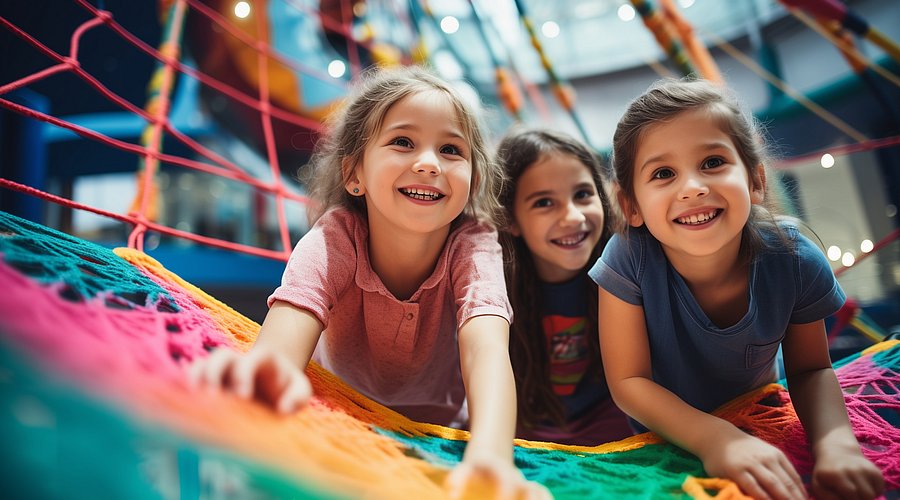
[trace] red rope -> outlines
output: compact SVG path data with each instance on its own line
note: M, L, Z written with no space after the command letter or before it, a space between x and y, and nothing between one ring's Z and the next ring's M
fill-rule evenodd
M262 106L262 112L260 117L263 130L268 159L274 182L276 203L276 213L283 251L290 253L291 245L284 208L283 189L277 151L275 144L270 112L269 74L268 63L269 55L264 51L259 51L257 56L259 77L259 96ZM260 13L255 16L257 21L257 32L259 37L258 46L264 46L269 36L268 27L265 17Z
M788 158L777 163L776 168L780 169L791 168L812 161L817 161L826 153L838 156L848 155L853 153L884 148L900 144L900 135L897 136L873 139L862 142L838 146L830 147L814 152L803 155Z
M26 116L46 122L72 131L80 135L137 155L142 155L147 151L144 147L116 139L110 137L70 122L60 119L4 99L0 98L0 105ZM263 182L242 171L235 172L200 162L162 153L152 153L154 158L164 162L193 169L247 184L259 190L274 193L278 193L278 188L274 186ZM281 195L304 204L313 203L309 198L283 190Z
M873 254L899 237L900 237L900 228L897 228L886 236L873 245L872 251L861 253L855 256L854 263L852 266L843 266L835 270L834 275L838 276L856 265L861 261Z
M244 105L261 112L260 103L253 97L184 63L176 61L170 61L179 71L222 93ZM116 22L110 17L106 22L107 26L138 49L162 63L167 63L166 57L134 35ZM318 121L303 117L281 108L272 108L271 112L273 116L285 122L315 130L320 130L322 126ZM97 15L101 12L83 0L78 0L86 9ZM275 54L270 54L281 62L290 65L286 59ZM335 80L329 77L330 82L339 85ZM193 7L196 2L188 1ZM250 43L251 46L256 46L256 43ZM296 65L291 65L296 69Z
M227 241L216 238L203 236L173 228L147 220L143 220L136 214L123 215L94 207L42 191L32 187L0 177L0 186L30 195L64 206L89 212L132 225L144 225L150 230L160 233L178 237L206 245L252 255L286 262L290 255L290 251L276 251Z

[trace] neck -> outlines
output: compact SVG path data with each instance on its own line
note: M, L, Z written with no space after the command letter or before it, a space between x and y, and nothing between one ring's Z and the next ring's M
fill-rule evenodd
M369 234L368 250L371 266L387 289L399 300L408 300L433 272L449 235L449 226L442 230L426 234L406 234L398 236L380 237L376 234Z
M702 286L708 287L720 285L730 282L737 273L743 272L746 268L740 257L741 238L736 238L731 244L712 255L698 256L675 253L664 247L664 252L673 267L691 288Z

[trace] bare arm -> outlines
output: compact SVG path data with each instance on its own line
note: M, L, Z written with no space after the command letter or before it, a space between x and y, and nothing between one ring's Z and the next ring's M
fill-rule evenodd
M461 367L469 407L471 438L465 452L465 457L495 457L512 464L512 444L515 432L516 412L516 396L514 379L508 353L509 337L509 323L499 316L479 316L470 319L458 331Z
M310 312L296 307L289 303L281 301L275 301L269 310L262 325L256 342L251 350L264 349L282 353L298 367L304 370L311 357L322 331L322 325L316 317Z
M650 353L643 308L623 301L601 288L599 292L599 320L600 342L604 368L611 394L617 405L630 416L671 442L698 456L709 474L728 478L734 481L747 493L757 498L804 498L802 482L785 456L777 449L745 433L728 422L691 406L671 392L653 381Z
M462 376L466 389L470 420L470 439L465 451L462 463L448 476L447 481L451 496L469 498L487 496L498 498L546 499L553 498L541 484L527 481L513 463L513 443L517 410L515 384L508 352L509 336L509 323L499 316L486 315L472 318L461 327L458 332ZM478 489L485 481L498 490L492 494Z
M279 411L286 413L296 410L305 404L311 396L311 387L303 372L311 357L322 330L322 325L312 313L284 302L276 301L268 312L255 343L249 352L243 355L227 349L219 349L206 359L196 362L191 368L189 375L193 384L228 390L243 398L255 397L269 404Z
M808 437L815 461L812 484L813 491L817 498L873 498L883 492L884 482L880 471L862 456L859 445L852 430L844 402L841 388L831 365L823 320L812 323L789 325L783 345L788 386L794 407Z

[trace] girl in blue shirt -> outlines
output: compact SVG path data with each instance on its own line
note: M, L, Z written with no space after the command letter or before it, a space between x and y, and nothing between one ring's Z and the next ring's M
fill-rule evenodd
M754 123L725 89L706 82L664 80L631 103L618 125L613 140L613 166L627 229L614 236L589 274L600 285L600 346L610 392L618 405L637 422L702 459L707 474L729 478L754 498L807 498L802 480L784 454L777 448L708 413L738 395L774 381L777 347L782 346L788 386L795 410L807 434L815 463L811 478L811 493L818 498L875 498L885 488L880 470L863 456L851 428L838 381L831 366L823 319L839 309L846 298L821 251L792 227L776 220L766 208L766 156Z
M544 129L515 128L505 136L498 147L498 160L509 181L504 183L499 197L509 219L507 228L500 233L508 293L514 312L510 338L510 355L517 386L518 420L516 436L524 439L590 446L625 438L632 434L625 416L613 403L603 375L597 336L597 286L587 277L587 269L597 258L611 235L616 215L612 212L598 160L586 147L568 135Z

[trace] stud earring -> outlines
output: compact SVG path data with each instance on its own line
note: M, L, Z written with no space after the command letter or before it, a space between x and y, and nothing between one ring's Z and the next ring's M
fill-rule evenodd
M360 191L358 187L354 187L356 188L352 188L354 189L352 190L354 194L358 194Z

